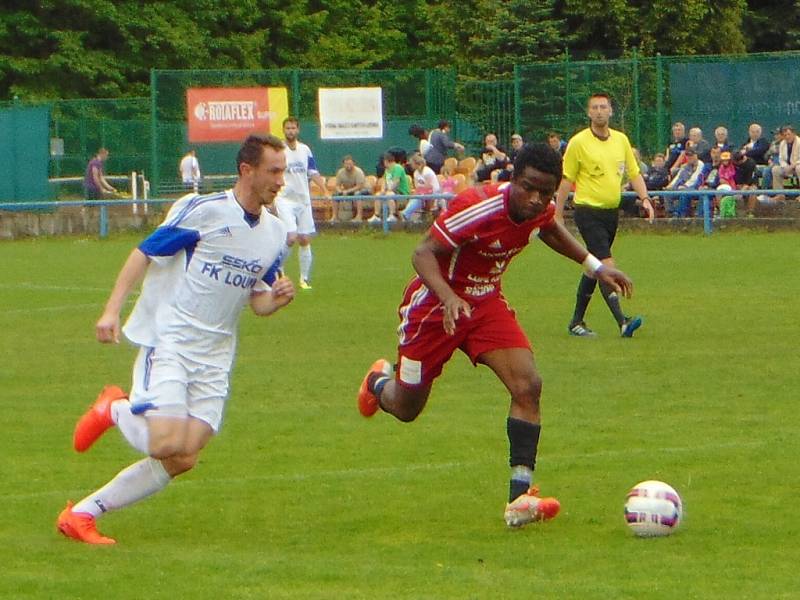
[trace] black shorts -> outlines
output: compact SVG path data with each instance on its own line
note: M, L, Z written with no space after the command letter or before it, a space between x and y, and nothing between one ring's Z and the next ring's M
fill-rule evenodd
M575 223L590 253L601 260L612 257L611 248L614 241L618 226L619 218L619 208L603 209L577 205L574 211L574 217Z

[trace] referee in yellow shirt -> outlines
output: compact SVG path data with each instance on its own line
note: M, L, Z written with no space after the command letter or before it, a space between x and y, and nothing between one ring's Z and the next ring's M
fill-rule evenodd
M574 184L575 192L573 200L575 223L589 251L606 265L616 267L611 250L618 226L622 182L626 175L652 222L655 214L644 181L626 135L609 127L609 121L613 113L610 97L603 93L595 93L588 100L587 112L591 125L573 136L569 141L563 161L563 177L556 196L556 219L563 223L564 204ZM596 279L583 274L578 286L575 311L568 328L571 335L585 337L597 335L585 324L584 316L597 283ZM600 283L601 292L619 327L621 337L630 337L643 324L640 316L628 317L623 313L617 293L605 283Z

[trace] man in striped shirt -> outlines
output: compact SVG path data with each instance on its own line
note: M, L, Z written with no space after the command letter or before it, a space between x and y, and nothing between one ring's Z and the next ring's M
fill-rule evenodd
M547 246L584 266L587 273L629 296L633 285L624 273L606 266L586 251L562 225L554 220L555 208L551 201L562 175L560 154L544 144L524 145L516 158L511 182L470 188L457 196L444 214L439 216L411 258L417 274L406 289L399 311L400 319L397 371L383 358L375 362L363 380L358 398L360 414L370 418L379 408L406 422L412 421L423 411L434 381L457 348L463 350L475 364L486 364L511 392L510 408L507 420L511 474L509 500L504 517L511 528L554 517L560 508L556 498L538 498L538 491L531 486L540 430L539 402L542 382L536 369L531 346L501 291L501 279L511 260L537 235Z

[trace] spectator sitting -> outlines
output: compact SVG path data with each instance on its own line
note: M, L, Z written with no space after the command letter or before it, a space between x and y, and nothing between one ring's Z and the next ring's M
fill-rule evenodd
M555 132L550 132L547 137L547 142L550 147L559 152L563 156L566 150L567 142L561 138L559 134Z
M484 138L484 146L474 172L474 177L477 182L481 182L490 181L493 170L504 169L508 163L508 158L504 150L497 145L497 136L493 133L487 133Z
M424 156L429 167L437 174L440 172L446 158L449 150L454 150L460 153L464 151L464 146L449 139L450 125L447 120L441 120L438 125L438 128L431 131L428 136L430 146Z
M338 171L336 175L336 195L345 196L371 195L372 191L368 189L365 175L362 169L356 166L354 159L350 155L346 155L342 161L342 166ZM363 208L361 200L355 200L356 214L352 221L359 222L363 220Z
M773 167L772 171L773 189L784 189L784 179L787 177L793 177L800 174L800 148L794 128L789 125L781 127L781 131L783 139L780 143L778 156L779 164ZM782 194L775 197L775 201L784 201L786 196Z
M458 182L455 177L455 174L451 168L444 166L441 174L440 189L440 193L455 195L458 184ZM441 211L446 210L448 201L444 199L438 199L433 210Z
M515 132L511 137L511 149L508 153L508 161L504 170L502 170L498 176L498 181L509 181L513 173L513 163L524 144L523 136Z
M668 171L675 165L675 163L682 154L685 148L688 138L686 137L685 126L682 122L675 122L672 127L672 140L665 150L665 165Z
M686 144L686 148L692 147L701 162L707 163L711 161L710 151L711 145L703 138L702 129L695 127L690 129L689 134L689 138ZM671 168L671 174L674 176L687 160L686 149L684 150Z
M709 170L701 189L708 189L729 191L736 188L735 177L735 166L731 163L732 156L730 152L726 151L720 151L719 147L712 147L711 152L712 158L711 169ZM704 217L705 196L698 203L696 216L700 217ZM715 196L711 204L712 208L716 211L718 209L721 196Z
M684 151L686 161L679 169L677 173L667 186L666 190L697 190L703 182L703 172L704 164L699 158L697 152L694 147L690 145ZM676 207L674 197L668 197L665 203L666 214L673 217L688 217L691 209L692 196L688 194L682 194L678 199L678 206Z
M440 191L440 183L435 173L426 165L426 161L419 153L415 153L411 157L409 162L414 169L413 181L416 194L438 194ZM406 207L400 214L405 221L419 222L420 218L420 214L424 201L418 198L411 198Z
M758 173L758 166L754 159L746 155L746 153L740 151L733 154L733 160L732 158L735 169L735 179L736 187L743 190L753 190L757 189ZM754 216L754 209L758 201L756 194L751 194L746 197L747 214L751 217ZM732 216L735 216L735 202L734 208Z
M756 165L767 165L767 161L766 154L769 149L770 145L766 138L762 136L762 127L757 123L752 123L748 129L748 140L739 150L749 158L753 159Z
M384 154L384 170L382 188L380 192L381 195L408 195L410 191L405 170L397 161L396 156L390 152ZM395 199L385 200L388 207L388 213L387 222L393 222L397 221L396 213L397 207ZM374 203L374 214L367 221L372 223L381 222L381 218L382 202L377 199Z
M658 153L654 157L648 170L644 177L646 186L648 190L661 190L670 182L669 172L666 166L665 158L664 154Z
M728 131L726 127L722 126L718 126L714 131L715 141L714 146L718 148L723 152L727 151L732 152L735 150L729 140Z
M779 164L779 152L780 144L783 138L780 128L773 131L773 139L765 155L767 165L761 170L761 188L766 189L772 189L772 167L773 167Z

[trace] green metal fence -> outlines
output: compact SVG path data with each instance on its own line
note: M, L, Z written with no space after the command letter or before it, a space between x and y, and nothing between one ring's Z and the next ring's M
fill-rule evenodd
M727 127L732 141L737 144L746 142L748 125L755 121L761 123L765 135L779 125L800 121L800 81L795 75L800 69L800 52L721 56L661 56L642 58L634 52L629 58L606 61L572 61L567 54L562 61L517 66L515 72L517 124L529 138L542 139L548 131L554 130L567 137L587 125L586 102L591 92L604 91L613 96L615 113L612 126L624 130L647 155L663 149L668 142L671 122L682 121L688 127L699 126L708 140L713 140L713 129L720 125Z
M749 122L761 122L765 134L784 123L800 124L800 52L775 53L734 56L638 56L634 51L628 58L602 61L574 61L567 55L560 61L516 66L513 79L497 81L460 81L455 70L429 69L386 70L152 71L151 98L61 100L39 104L50 109L50 138L63 141L63 155L50 155L49 177L81 176L91 155L102 145L112 152L106 168L109 173L145 172L155 184L177 184L177 163L187 148L186 91L189 87L247 86L280 86L288 89L290 112L301 118L301 137L311 145L323 173L335 173L343 154L352 154L364 169L371 173L381 152L394 145L414 150L417 142L407 134L409 125L416 123L431 129L442 117L453 122L453 137L464 143L472 155L479 150L484 132L495 131L503 144L508 144L511 133L517 130L529 140L542 140L551 129L567 137L587 125L585 101L592 92L602 89L614 98L613 126L625 131L646 156L666 147L672 121L681 120L688 126L700 126L710 141L716 125L726 125L735 144L744 142ZM374 86L383 88L384 136L381 140L335 141L319 139L317 92L318 87ZM236 144L204 144L197 147L203 173L233 173ZM31 103L0 103L0 108Z

